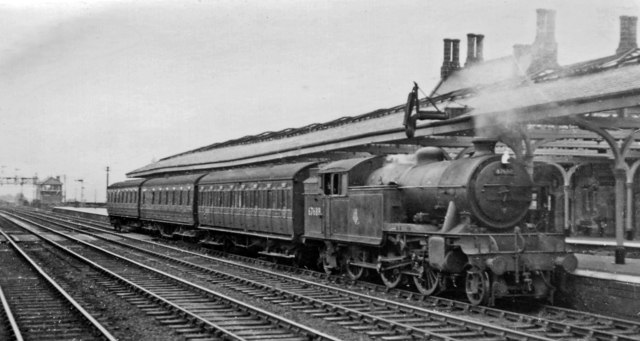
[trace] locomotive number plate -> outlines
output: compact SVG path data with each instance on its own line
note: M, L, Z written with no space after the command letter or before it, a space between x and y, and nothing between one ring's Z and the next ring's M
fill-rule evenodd
M308 210L308 216L320 216L322 215L322 211L320 207L309 207Z

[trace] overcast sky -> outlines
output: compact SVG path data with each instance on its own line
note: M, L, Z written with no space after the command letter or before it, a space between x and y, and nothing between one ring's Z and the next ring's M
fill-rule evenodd
M81 197L78 179L84 179L86 200L104 200L107 164L111 169L110 182L124 180L126 173L167 156L201 146L253 134L327 121L402 104L415 79L425 89L433 89L439 78L443 38L461 38L461 60L466 54L466 33L485 34L485 60L510 55L514 44L530 44L535 36L536 8L555 9L559 62L566 64L613 54L619 41L619 15L639 15L640 0L508 1L504 0L328 1L216 1L212 0L136 1L50 1L0 0L0 176L67 176L67 198ZM17 192L20 188L2 187L0 193ZM34 192L25 186L26 196Z

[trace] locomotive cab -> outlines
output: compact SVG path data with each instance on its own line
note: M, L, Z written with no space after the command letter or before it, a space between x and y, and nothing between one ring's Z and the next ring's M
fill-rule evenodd
M370 173L381 166L383 162L383 157L371 157L336 161L325 165L317 170L314 175L305 181L305 238L310 239L318 239L335 241L371 243L379 244L381 236L381 220L379 216L384 210L382 201L363 194L361 189Z

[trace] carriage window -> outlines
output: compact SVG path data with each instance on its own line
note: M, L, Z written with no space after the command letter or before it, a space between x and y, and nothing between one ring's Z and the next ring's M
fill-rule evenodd
M190 191L191 192L189 188L187 191L187 197L186 202L187 200L186 204L189 205L191 204L191 195Z
M280 190L278 190L278 196L277 201L278 199L277 207L278 209L282 209L284 206L284 199L285 201L284 195L284 191Z

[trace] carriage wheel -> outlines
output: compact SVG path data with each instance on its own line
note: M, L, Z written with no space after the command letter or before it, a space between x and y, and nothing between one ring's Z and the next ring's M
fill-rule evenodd
M354 280L358 280L368 275L368 269L359 266L355 266L349 265L349 262L369 262L369 257L368 252L362 250L356 247L352 247L349 251L348 260L346 263L346 272L350 279Z
M388 270L380 272L380 275L382 280L386 287L391 288L391 289L396 287L401 283L403 276L402 272L399 268L395 268L395 269Z
M421 266L417 269L420 275L417 276L413 276L414 283L416 287L422 294L427 295L432 295L439 291L440 285L440 280L441 274L429 266Z
M467 296L470 302L474 305L485 305L489 302L490 294L490 282L488 273L485 271L477 269L472 269L467 271L465 287Z

